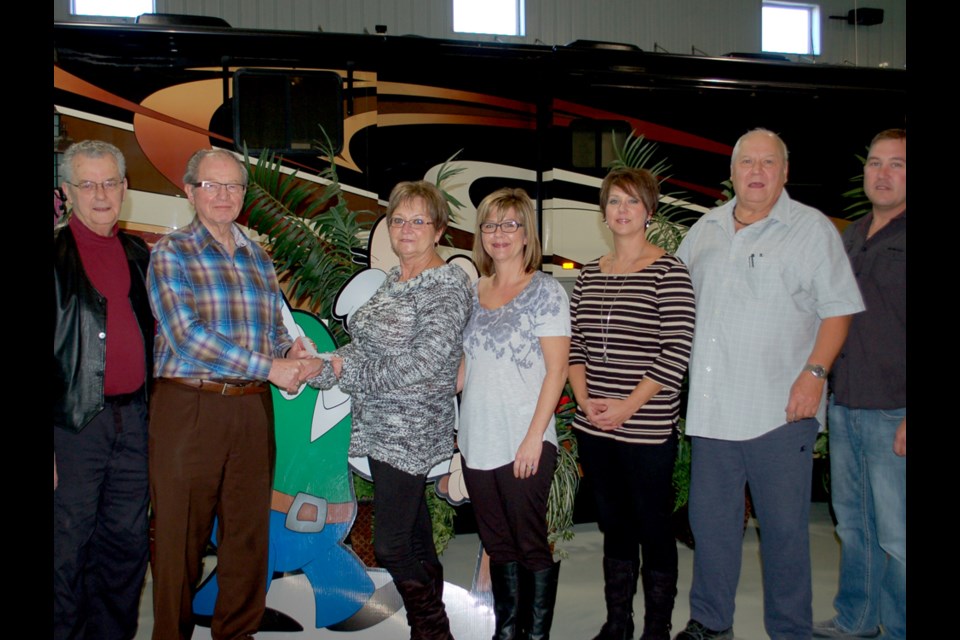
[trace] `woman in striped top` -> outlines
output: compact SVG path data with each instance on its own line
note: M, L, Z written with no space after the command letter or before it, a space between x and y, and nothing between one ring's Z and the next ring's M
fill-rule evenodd
M579 406L573 428L577 429L581 464L593 487L599 526L604 535L604 570L607 619L595 640L633 638L633 600L641 576L644 593L644 630L640 640L668 640L677 581L677 550L670 523L672 496L671 479L678 437L679 393L691 350L695 312L694 295L690 277L683 263L646 239L646 230L658 204L658 181L646 170L616 169L602 182L600 202L605 222L613 234L614 251L582 267L571 301L572 340L568 374Z

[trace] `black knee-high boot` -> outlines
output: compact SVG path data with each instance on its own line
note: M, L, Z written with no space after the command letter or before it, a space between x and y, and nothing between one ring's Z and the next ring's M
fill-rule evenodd
M491 586L494 599L495 629L492 640L514 640L519 638L518 619L518 610L520 602L520 570L518 562L511 562L501 564L490 562Z
M555 606L560 566L560 562L556 561L550 568L530 573L532 600L530 604L530 624L525 637L531 640L549 640Z
M603 562L604 584L604 593L607 611L607 618L599 633L593 640L632 640L634 630L633 611L633 600L637 587L639 562L614 558L604 557Z
M678 572L663 572L642 570L641 574L644 596L645 609L644 614L644 630L639 640L670 640L671 621L677 589Z
M438 598L442 601L444 586L444 575L442 563L429 561L421 561L421 564L432 581Z
M437 592L434 582L422 582L415 580L402 580L394 584L402 597L411 631L411 640L453 640L443 602Z

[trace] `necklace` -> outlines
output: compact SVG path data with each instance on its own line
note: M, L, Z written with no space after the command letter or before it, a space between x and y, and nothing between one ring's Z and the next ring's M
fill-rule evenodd
M607 353L609 328L612 312L614 307L613 303L620 294L627 280L627 274L623 274L620 286L610 302L610 306L607 312L606 318L603 317L604 311L604 307L606 306L609 280L604 283L604 290L600 308L601 314L602 350L602 356L601 360L605 365L608 361L608 357Z
M735 222L743 226L748 226L753 224L763 218L749 222L745 222L741 220L737 217L735 208L731 211L733 219L735 220Z

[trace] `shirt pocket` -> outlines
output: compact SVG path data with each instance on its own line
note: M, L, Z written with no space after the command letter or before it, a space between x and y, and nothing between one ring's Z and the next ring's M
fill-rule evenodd
M786 295L793 295L799 287L799 281L793 269L792 269L777 257L762 253L756 253L749 256L746 274L746 289L749 297L758 300L770 300L781 299Z
M886 246L876 253L874 268L875 280L885 287L906 287L906 250L900 247Z

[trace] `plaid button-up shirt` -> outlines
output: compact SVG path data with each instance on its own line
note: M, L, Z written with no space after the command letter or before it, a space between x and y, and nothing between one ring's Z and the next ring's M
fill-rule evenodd
M236 248L232 259L196 217L191 224L166 236L157 242L153 250L148 275L148 291L153 312L158 321L158 331L155 343L155 377L267 380L273 357L282 357L291 346L292 341L282 322L283 299L271 259L260 246L246 238L235 224L232 228Z

